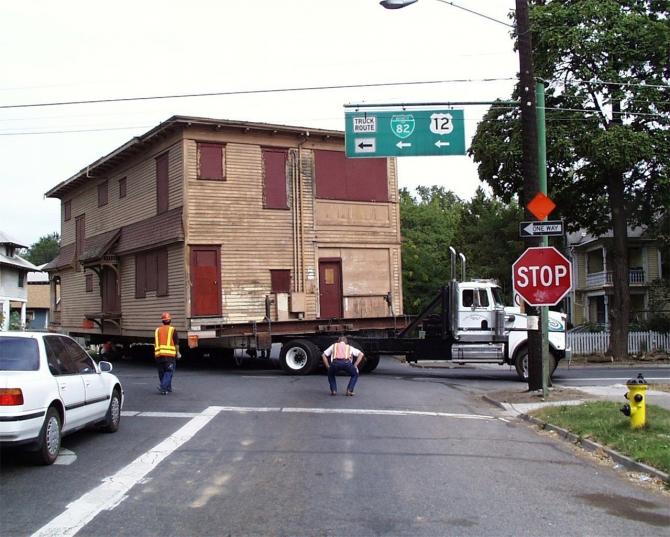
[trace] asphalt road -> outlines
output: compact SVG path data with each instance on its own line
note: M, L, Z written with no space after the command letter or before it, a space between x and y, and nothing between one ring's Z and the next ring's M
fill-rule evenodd
M124 384L126 399L120 431L111 435L88 430L65 438L60 459L52 467L35 467L19 452L3 450L0 462L0 534L4 536L44 535L115 536L288 535L292 536L443 535L668 535L670 524L670 496L629 482L619 472L579 455L569 445L506 416L480 398L481 392L522 386L508 368L419 369L386 358L374 374L361 377L356 397L330 397L325 376L288 377L265 362L247 361L241 369L231 364L180 364L174 380L175 393L163 397L156 392L157 376L151 363L117 362L114 369ZM578 383L584 374L612 375L612 370L558 370L561 380ZM342 393L347 378L339 378Z

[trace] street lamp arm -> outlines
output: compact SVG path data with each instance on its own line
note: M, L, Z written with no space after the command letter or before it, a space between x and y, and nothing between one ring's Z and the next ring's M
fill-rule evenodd
M514 28L514 25L489 16L484 14L459 5L447 0L435 0L465 11L505 26L512 28ZM419 0L383 0L379 2L385 9L399 9L410 5L417 2Z

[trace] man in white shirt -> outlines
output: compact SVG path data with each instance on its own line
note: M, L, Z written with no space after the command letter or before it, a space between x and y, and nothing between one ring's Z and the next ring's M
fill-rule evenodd
M322 359L324 364L327 369L331 395L337 395L336 374L342 370L346 371L350 376L346 394L348 396L354 396L354 388L358 379L359 373L358 367L364 357L364 353L358 349L349 345L345 336L340 336L338 341L330 346L323 352ZM354 357L357 360L353 362Z

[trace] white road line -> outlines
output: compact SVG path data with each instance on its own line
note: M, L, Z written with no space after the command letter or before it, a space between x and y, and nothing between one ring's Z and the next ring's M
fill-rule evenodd
M413 416L440 417L462 419L487 420L493 420L498 418L488 415L466 414L441 412L402 410L364 409L312 408L290 407L246 407L224 406L214 406L209 408L218 412L257 413L268 413L272 412L281 413L326 414L355 415ZM191 418L200 414L184 412L149 412L125 411L121 414L130 416L143 417Z
M67 506L66 510L34 533L32 537L66 537L74 535L103 510L111 510L125 499L127 492L168 456L189 440L213 418L219 413L216 407L209 407L192 419L170 436L115 474L103 480L102 484L82 496Z

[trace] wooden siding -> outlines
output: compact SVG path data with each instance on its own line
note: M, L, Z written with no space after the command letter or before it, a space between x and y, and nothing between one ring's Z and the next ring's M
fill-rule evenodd
M646 269L647 273L645 279L647 283L649 283L661 277L660 273L659 260L658 247L650 245L644 249L646 253Z
M145 154L107 177L91 178L88 183L75 193L68 196L71 201L72 219L61 224L61 246L75 242L75 217L86 213L86 236L92 236L118 228L156 215L156 184L155 157L169 149L169 209L181 206L183 191L182 145L174 139L167 143L158 144L150 154ZM98 208L97 186L108 179L114 186L122 177L126 177L127 193L126 198L120 198L118 188L110 188L107 204Z

